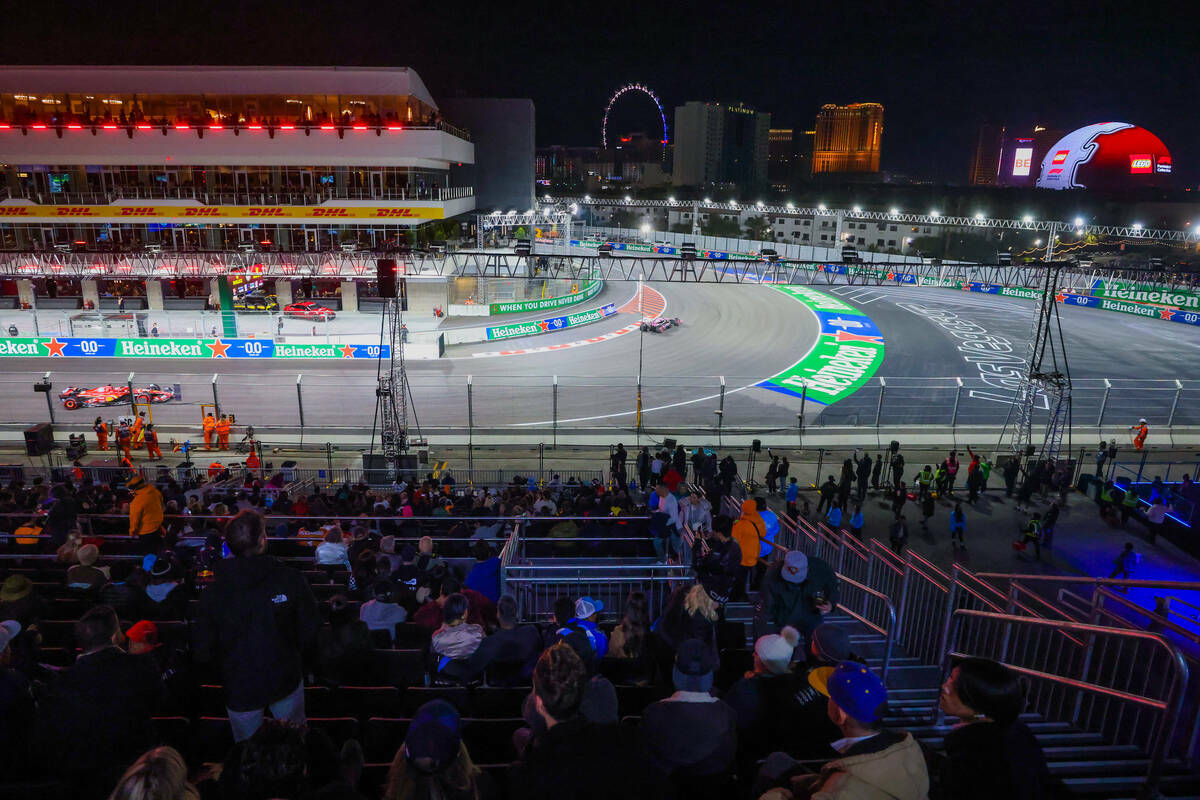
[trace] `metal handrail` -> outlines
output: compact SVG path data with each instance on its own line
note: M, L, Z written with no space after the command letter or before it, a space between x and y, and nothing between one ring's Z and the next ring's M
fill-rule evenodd
M1091 639L1100 636L1149 642L1165 651L1172 668L1172 679L1164 699L1140 695L1089 681L1055 674L1006 662L1006 667L1034 679L1133 704L1161 712L1147 748L1150 758L1146 778L1146 788L1152 790L1157 787L1170 744L1172 734L1181 713L1189 671L1182 652L1159 634L1069 621L1054 620L958 608L953 614L955 623L951 627L942 665L942 682L948 678L953 665L953 659L969 657L970 653L960 652L956 647L963 619L977 619L1005 624L1007 632L1015 627L1042 628L1078 633ZM937 715L939 722L943 715L939 708ZM1084 660L1085 674L1089 662Z

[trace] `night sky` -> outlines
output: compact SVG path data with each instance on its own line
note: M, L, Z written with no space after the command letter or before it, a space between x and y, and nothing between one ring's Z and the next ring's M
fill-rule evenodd
M777 126L811 126L817 107L826 102L876 101L885 104L883 167L917 177L963 181L978 124L983 121L1071 128L1112 118L1139 124L1159 135L1173 152L1179 186L1200 183L1200 14L1195 3L939 3L912 7L896 2L755 4L734 2L481 4L386 2L149 2L69 3L40 0L6 5L3 56L9 63L270 64L412 66L436 96L530 96L537 106L538 144L598 145L603 108L611 92L626 82L643 82L660 94L671 123L673 106L691 100L743 101L772 113ZM653 129L654 106L622 100L619 127Z

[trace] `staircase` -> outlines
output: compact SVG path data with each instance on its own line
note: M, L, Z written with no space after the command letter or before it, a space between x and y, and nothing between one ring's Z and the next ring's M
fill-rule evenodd
M1024 714L1021 718L1042 746L1051 774L1060 781L1075 798L1140 798L1149 762L1147 754L1135 746L1111 744L1098 734L1081 730L1065 722L1050 720L1036 714ZM884 720L888 726L908 730L925 748L941 748L946 733L953 727L953 717L940 725L936 724L934 714L940 691L940 667L923 664L894 645L886 678L889 691L889 714ZM885 638L846 614L836 612L827 617L826 624L842 625L848 633L853 651L875 670L881 669L886 645ZM1176 758L1166 761L1159 787L1161 797L1200 800L1200 776ZM726 607L726 620L745 623L748 647L753 648L752 632L753 606L748 603L729 603Z

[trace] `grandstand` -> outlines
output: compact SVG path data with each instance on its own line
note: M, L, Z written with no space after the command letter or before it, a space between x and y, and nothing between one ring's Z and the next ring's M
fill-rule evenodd
M912 547L897 555L879 539L864 539L815 521L779 512L780 527L763 561L774 565L795 549L828 563L837 573L840 602L824 623L846 631L852 651L885 680L890 694L885 726L910 732L933 754L956 722L938 709L939 689L956 659L973 655L1001 662L1029 681L1028 705L1021 719L1035 735L1063 797L1193 796L1200 793L1195 761L1200 745L1195 669L1199 638L1187 627L1150 614L1126 598L1128 588L1164 588L1164 582L976 573L959 564L947 572ZM429 537L446 570L435 579L471 586L479 539L491 544L497 572L495 594L512 595L522 624L537 625L542 641L553 638L556 599L587 596L605 603L602 627L612 632L631 592L645 593L653 621L699 578L689 558L658 560L652 542L657 523L642 494L596 476L547 486L521 476L477 481L470 488L428 481L390 487L324 483L301 473L264 481L243 473L171 475L163 471L157 482L168 503L164 532L183 600L171 606L139 600L117 608L124 629L141 619L153 619L165 649L177 654L176 672L153 716L153 742L177 748L191 769L225 760L234 744L219 670L190 658L198 598L205 590L204 566L230 517L241 507L266 513L269 554L303 573L327 627L357 616L376 579L406 561L405 550ZM529 682L512 664L496 662L469 680L452 680L431 645L433 629L421 623L420 599L436 606L437 584L429 600L416 593L404 598L408 620L370 634L370 649L359 659L332 660L322 651L306 661L304 697L309 728L325 732L336 748L356 739L366 760L358 790L366 798L380 797L387 771L418 709L433 697L449 700L463 717L463 740L474 762L505 792ZM23 610L25 628L14 648L14 665L47 684L76 658L75 623L89 608L113 599L109 584L74 589L66 576L83 543L99 545L98 565L137 575L144 567L145 548L129 537L124 492L115 474L41 473L29 470L0 491L0 578L7 594L0 602L0 617ZM627 659L604 657L594 667L615 686L619 724L632 737L647 705L669 695L673 649L660 633L649 633L646 670L631 669ZM719 659L714 691L722 695L754 664L754 636L762 630L751 602L727 602L714 632ZM0 773L0 796L16 800L79 796L68 776L30 753L22 771ZM690 797L748 797L763 753L743 749L735 763L703 787L676 777L676 788ZM689 487L707 495L715 513L737 518L749 487L740 480ZM314 546L333 525L347 534L351 554L344 566L317 563ZM82 539L71 538L45 512L72 494L85 503L70 522Z

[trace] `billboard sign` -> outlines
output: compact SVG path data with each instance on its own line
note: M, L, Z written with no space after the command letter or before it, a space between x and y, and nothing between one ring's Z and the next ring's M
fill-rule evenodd
M1015 148L1012 176L1029 176L1031 172L1033 153L1033 148L1025 147Z
M1153 157L1149 154L1131 154L1129 158L1131 174L1147 174L1153 172Z

